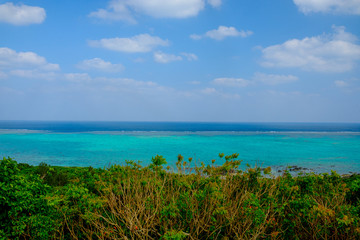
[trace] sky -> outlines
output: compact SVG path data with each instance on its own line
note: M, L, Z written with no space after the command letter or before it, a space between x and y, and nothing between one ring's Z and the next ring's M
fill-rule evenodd
M42 0L0 1L0 120L121 121L189 121L212 122L360 122L360 0L171 0L116 0L98 1L92 0L60 1Z

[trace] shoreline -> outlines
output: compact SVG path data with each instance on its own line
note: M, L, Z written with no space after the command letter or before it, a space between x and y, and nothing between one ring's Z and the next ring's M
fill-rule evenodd
M348 177L360 175L360 172L354 172L350 171L346 173L339 173L335 168L330 170L330 172L317 172L310 168L295 165L287 166L286 167L281 165L282 166L255 167L257 166L252 167L259 169L263 173L267 168L271 168L271 171L269 175L262 174L262 177L280 177L287 172L291 174L292 177L307 175L312 175L310 174L318 175L331 174L331 172L335 172L344 178L348 178ZM70 169L74 168L85 169L91 168L92 169L102 169L104 170L109 169L115 166L123 167L127 167L130 165L125 163L121 165L117 164L112 164L105 167L81 166L69 166L53 165L42 162L38 165L33 165L23 162L18 162L18 164L26 166L35 167L35 168L42 164L46 164L50 167ZM222 176L231 175L235 175L238 173L245 173L247 169L251 169L251 167L247 167L246 170L233 170L226 174L222 174ZM164 167L164 169L167 173L180 174L176 169L168 165ZM195 167L186 167L182 170L188 175L191 174L195 174L196 170ZM214 165L211 167L217 168L221 168L221 165ZM147 168L150 164L145 166L141 166L141 168ZM167 166L171 168L166 169ZM134 160L130 162L135 162Z

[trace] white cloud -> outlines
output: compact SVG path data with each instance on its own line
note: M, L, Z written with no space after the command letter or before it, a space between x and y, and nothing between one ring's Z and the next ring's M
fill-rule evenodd
M159 46L168 46L169 44L168 40L164 40L158 37L147 34L142 34L129 38L112 38L97 40L93 40L89 41L89 45L93 47L100 47L111 50L116 51L132 53L141 52L148 52Z
M91 59L88 59L81 62L77 65L78 68L84 70L97 70L107 72L119 72L123 70L124 70L124 66L121 64L114 64L110 62L104 61L103 59L99 58L95 58Z
M179 1L157 0L151 0L153 1L145 0L126 0L128 6L133 9L137 12L143 13L150 16L158 18L185 18L195 16L204 8L204 0L185 0Z
M22 78L39 79L52 80L56 79L59 75L58 70L59 72L60 68L58 64L49 63L45 58L33 52L17 52L9 48L0 48L0 73L3 72L6 76L11 77Z
M208 87L209 88L205 88L198 91L194 91L195 95L198 95L197 92L201 93L202 94L210 96L214 96L219 97L225 99L240 99L240 95L238 94L234 94L221 91L218 90L214 88ZM189 95L194 95L194 94L189 93L191 94Z
M109 6L108 4L108 9L98 9L97 11L89 13L89 17L93 17L112 21L126 21L130 23L136 23L136 20L133 18L131 13L124 1L110 1Z
M48 71L52 71L59 70L60 68L58 64L56 64L48 63L45 58L40 56L33 52L17 52L9 48L0 48L0 69L21 68L33 68L35 67L44 70Z
M275 85L293 82L298 80L298 77L291 75L281 75L269 74L259 73L255 73L253 79L256 81L258 81L268 85Z
M159 85L151 81L141 81L128 78L101 78L97 79L99 80L111 83L118 86L123 86L140 87L154 87L159 86Z
M172 54L168 54L161 52L155 52L154 55L154 60L159 63L167 63L175 61L181 61L182 59L182 57L181 56L177 56Z
M356 44L356 36L346 32L344 27L337 27L333 26L334 33L329 35L323 35L312 37L307 37L301 40L297 39L288 40L282 44L270 46L262 50L263 54L263 60L262 65L266 67L283 67L281 68L292 67L299 68L310 71L329 72L343 72L351 70L355 66L356 61L360 59L360 45Z
M255 73L251 80L249 80L241 78L217 78L215 79L210 83L215 84L220 86L231 87L246 87L253 84L260 83L268 85L276 85L289 83L294 82L298 80L298 77L291 75L279 75L273 74Z
M213 84L220 85L228 87L245 87L252 83L251 82L251 81L245 79L239 78L217 78L212 81Z
M197 55L196 55L192 53L182 53L180 54L187 58L188 61L193 61L198 60L198 59Z
M293 0L301 12L307 13L314 12L335 13L352 14L359 15L360 13L360 1L358 0Z
M207 32L203 35L199 35L195 34L190 35L190 39L191 38L195 40L198 40L204 37L206 37L214 39L219 41L224 39L227 37L237 37L239 36L244 38L249 36L253 34L253 32L249 31L245 31L243 30L239 31L234 27L219 26L218 29L211 30Z
M221 6L222 2L222 0L207 0L208 4L209 4L213 7L217 7Z
M92 80L88 73L66 73L68 74L64 74L64 78L69 81L74 82L84 82Z
M171 0L173 1L165 0L113 0L109 2L107 9L99 9L96 11L89 14L90 17L94 17L107 20L121 20L130 22L135 24L134 14L144 14L152 17L159 18L186 18L196 16L200 11L204 9L205 5L205 0ZM219 0L207 0L207 3L213 7L219 7L223 1Z
M338 80L334 82L337 87L347 87L349 84L347 82L340 80Z
M117 78L99 77L95 78L91 77L88 73L68 73L63 75L64 79L70 82L76 83L84 89L91 89L95 91L99 91L103 90L113 92L145 92L150 89L156 90L154 89L160 90L164 88L156 83L151 81L142 81L136 80L129 78Z
M54 80L57 76L58 75L54 72L45 72L37 69L33 70L20 69L10 70L9 74L13 76L24 78L42 79L49 80Z
M233 27L219 26L218 29L213 30L206 32L205 36L216 40L221 40L227 37L235 37L237 36L246 37L252 34L252 32L250 31L239 31L235 28Z
M43 8L31 6L23 5L25 4L15 5L10 2L6 2L8 3L1 4L0 7L0 22L4 22L9 23L15 25L22 25L37 24L41 23L45 20L46 14L45 10Z
M55 78L57 74L53 71L58 71L60 68L58 64L48 63L44 57L40 56L33 52L17 52L9 48L0 48L0 68L5 74L23 78L34 78L51 80Z
M191 53L181 53L181 54L183 57L176 55L163 53L163 52L158 51L154 53L154 59L156 62L163 63L167 63L175 61L182 61L184 56L188 61L194 61L198 59L198 58L195 54Z

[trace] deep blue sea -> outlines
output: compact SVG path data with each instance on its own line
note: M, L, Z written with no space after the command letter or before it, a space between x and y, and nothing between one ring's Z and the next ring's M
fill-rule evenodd
M107 167L113 164L125 164L125 160L141 160L144 166L150 163L152 157L158 154L164 156L171 167L175 167L178 154L182 154L185 159L192 157L194 163L210 163L213 158L219 166L223 162L218 158L219 153L231 154L239 152L239 159L243 160L242 168L247 164L265 167L270 166L274 169L283 169L287 166L295 165L308 168L317 173L328 172L332 169L339 173L360 172L360 124L328 123L207 123L175 122L57 122L35 121L0 121L0 158L9 156L20 162L37 165L41 162L45 162L51 165L66 166L82 166Z

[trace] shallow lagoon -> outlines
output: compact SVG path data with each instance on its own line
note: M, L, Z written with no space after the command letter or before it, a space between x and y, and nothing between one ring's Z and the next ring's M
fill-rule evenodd
M7 129L0 131L0 156L9 156L20 162L25 162L30 164L37 165L41 162L45 162L51 165L68 166L82 166L105 167L115 164L125 164L125 160L140 160L145 165L149 164L152 156L158 154L164 156L171 167L175 167L178 154L182 154L186 159L192 157L197 165L202 161L207 164L216 158L216 164L223 164L217 155L221 152L226 154L239 153L239 159L243 159L242 168L248 163L252 166L256 164L264 167L271 166L276 169L294 165L309 168L316 172L329 172L332 168L339 173L360 172L360 133L355 131L351 132L332 132L322 131L318 132L282 131L180 131L102 131L80 132L57 132L46 130Z

